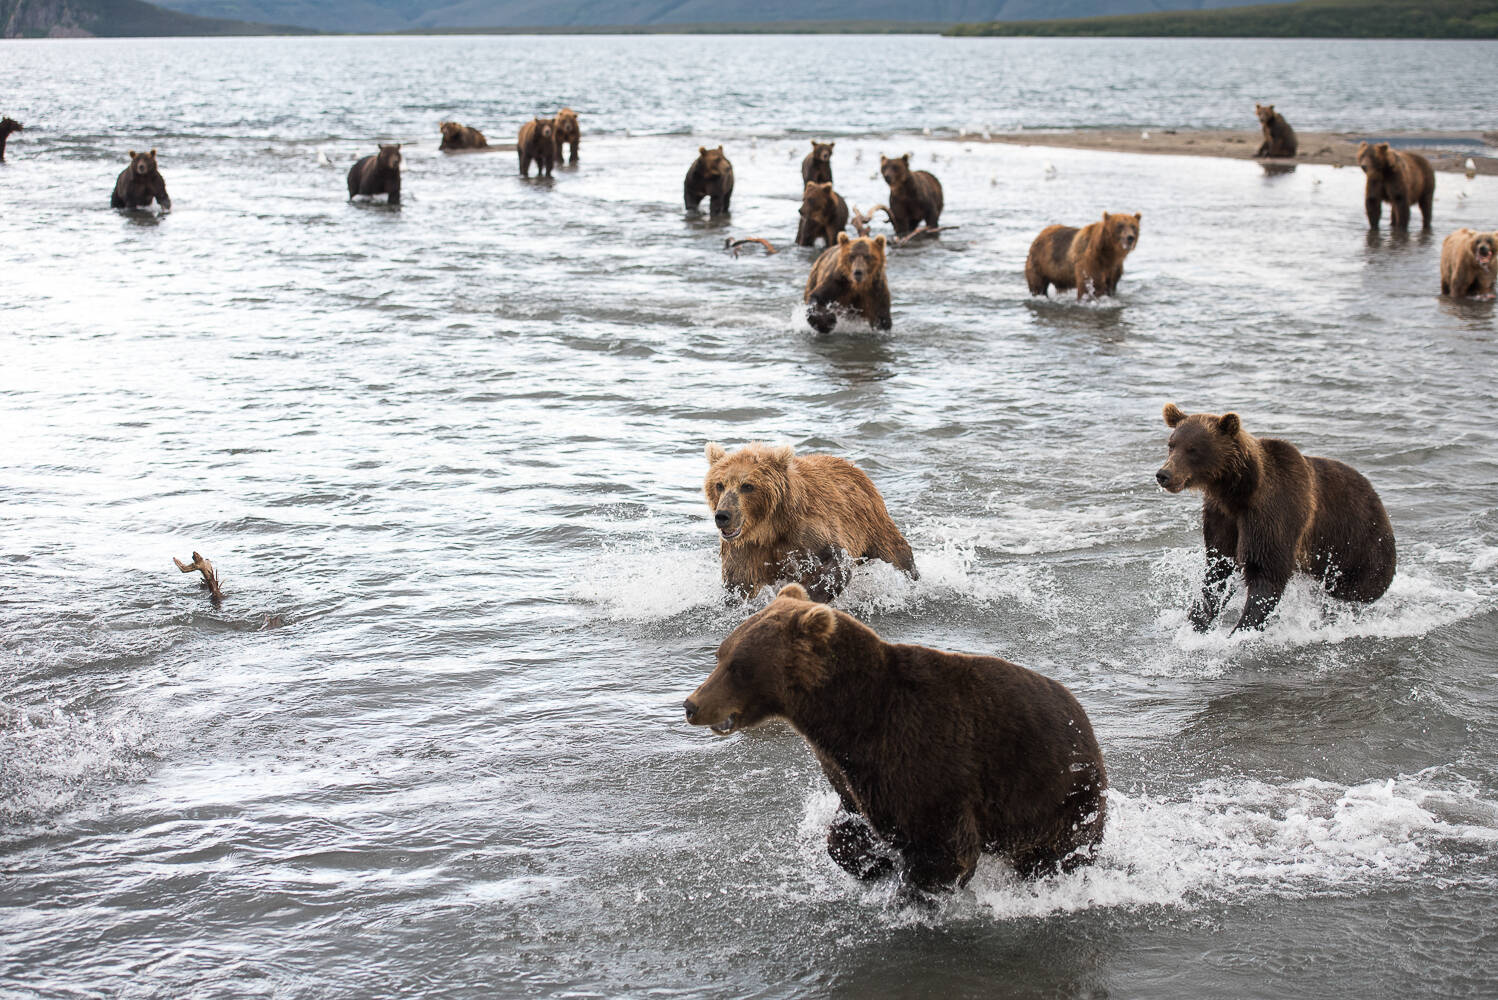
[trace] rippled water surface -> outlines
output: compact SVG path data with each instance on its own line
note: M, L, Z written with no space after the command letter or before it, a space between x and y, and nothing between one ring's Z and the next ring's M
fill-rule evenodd
M1314 166L1271 177L1251 162L1120 155L954 141L956 131L1073 125L1246 125L1254 100L1273 100L1308 129L1492 128L1479 78L1498 51L1493 44L959 41L930 38L324 38L0 43L0 112L24 120L0 179L0 994L31 997L674 996L1450 997L1498 993L1498 474L1493 307L1438 298L1439 238L1458 225L1498 228L1498 179L1439 176L1434 234L1367 235L1357 171ZM934 915L896 909L889 885L855 885L822 851L834 799L800 738L781 724L721 741L683 724L679 701L710 671L717 642L753 609L718 589L715 536L700 491L703 442L758 439L847 456L870 472L915 548L922 581L864 566L839 604L893 639L1002 655L1067 683L1090 713L1113 775L1105 851L1093 869L1028 886L991 861ZM1350 610L1297 582L1264 635L1193 634L1184 616L1201 566L1198 502L1155 489L1166 400L1193 410L1238 409L1248 428L1355 464L1385 498L1399 539L1399 575L1382 601ZM949 233L890 255L895 328L812 335L797 307L812 253L792 247L802 158L811 135L835 135L837 187L857 206L884 200L878 155L908 151L945 184ZM1045 223L1090 221L1105 209L1144 214L1118 299L1098 306L1029 298L1020 272L1030 239ZM519 181L512 154L440 156L436 122L452 116L506 142L524 116L568 102L583 114L582 164L543 183ZM683 215L680 180L698 145L724 143L739 182L731 222ZM403 206L346 203L343 172L380 139L407 141ZM106 208L125 150L155 147L176 207L165 217ZM199 549L219 565L228 597L218 610L170 561ZM784 250L729 257L725 237L767 236Z

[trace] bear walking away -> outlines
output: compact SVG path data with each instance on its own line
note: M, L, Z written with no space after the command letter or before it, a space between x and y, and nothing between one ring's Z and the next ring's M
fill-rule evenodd
M1463 227L1449 235L1443 242L1440 264L1442 293L1453 297L1491 299L1495 297L1495 256L1498 252L1498 232L1477 232Z
M555 138L558 159L561 159L561 152L564 145L570 146L570 154L567 161L571 164L577 164L579 159L578 150L580 139L580 127L577 114L569 108L562 108L555 117Z
M1101 220L1081 228L1053 225L1043 229L1033 242L1026 259L1025 276L1031 295L1046 295L1051 284L1059 291L1076 288L1078 298L1114 295L1123 273L1123 261L1137 244L1142 214L1112 214L1104 212Z
M877 489L866 474L845 459L819 454L797 456L790 446L769 447L753 442L730 454L716 442L707 444L705 452L709 467L703 490L719 531L722 577L726 586L747 597L780 580L797 579L820 601L831 601L848 584L853 560L882 559L918 579L911 548L892 520Z
M1408 228L1413 204L1419 204L1424 228L1430 229L1435 181L1434 172L1429 162L1420 154L1392 150L1388 143L1371 144L1360 141L1357 154L1357 163L1366 175L1365 206L1370 228L1378 229L1383 201L1391 203L1391 227Z
M821 143L811 140L812 151L803 159L801 171L804 184L813 182L831 184L833 177L830 162L835 142Z
M400 204L401 194L401 161L400 144L380 144L378 153L363 157L352 166L347 177L350 201L356 196L372 196L383 193L387 195L387 202L392 205Z
M905 235L920 226L934 227L939 224L939 217L943 208L943 192L941 184L934 175L925 170L910 171L909 166L909 153L894 159L881 156L881 173L889 186L887 210L897 236Z
M521 175L526 178L532 162L536 163L539 176L551 177L557 155L556 126L554 119L544 119L537 117L526 123L519 130L517 141L517 150Z
M903 862L902 880L907 889L930 892L967 884L983 851L1005 857L1022 877L1033 878L1091 863L1104 834L1107 777L1102 755L1085 711L1062 684L1002 659L888 642L853 616L813 602L802 586L791 584L765 609L749 618L720 644L714 671L683 704L687 721L725 735L778 718L786 720L809 744L841 803L827 836L829 856L853 876L867 880L893 871L893 854Z
M687 211L697 211L703 197L709 197L710 216L730 213L729 205L734 185L733 169L721 145L712 150L699 146L699 155L687 172L684 183L684 198Z
M8 138L13 132L20 131L24 128L22 124L9 117L0 118L0 162L5 162L5 149Z
M838 232L835 243L824 250L813 264L804 291L808 323L820 333L829 333L837 323L835 308L839 307L860 314L874 329L887 330L892 326L890 294L885 272L886 246L885 236L851 238L844 232Z
M135 210L148 207L154 199L164 211L170 211L171 203L157 165L157 151L153 149L146 153L129 152L131 162L118 176L111 198L111 208Z
M1273 105L1265 106L1256 104L1255 109L1260 122L1264 140L1255 155L1257 157L1292 158L1296 156L1298 144L1295 132L1282 115L1276 112Z
M450 121L440 123L442 138L439 149L445 151L486 148L488 144L484 135L476 129Z
M849 213L845 200L834 191L832 182L807 182L804 189L796 243L801 246L812 247L820 236L824 239L826 246L831 247L837 242L837 235L844 232L848 223Z
M1190 620L1197 631L1207 631L1228 597L1226 585L1235 566L1242 570L1248 590L1247 604L1234 630L1261 628L1276 606L1292 574L1298 570L1315 576L1331 596L1345 601L1372 602L1382 595L1391 583L1396 567L1395 539L1388 515L1372 485L1349 465L1330 459L1305 456L1287 441L1256 438L1242 430L1237 413L1187 415L1172 403L1162 411L1170 434L1167 460L1155 478L1171 494L1190 488L1203 493L1203 533L1208 566L1201 596L1191 607Z

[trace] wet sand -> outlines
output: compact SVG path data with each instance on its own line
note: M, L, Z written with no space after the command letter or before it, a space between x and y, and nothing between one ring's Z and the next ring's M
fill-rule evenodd
M959 137L962 142L979 141L1111 151L1251 159L1262 140L1259 131L1102 129L1073 131L1031 131L990 135L987 139L970 134ZM1442 146L1453 141L1481 141L1490 148L1498 145L1498 133L1482 132L1364 134L1298 131L1299 154L1293 159L1263 159L1266 164L1317 164L1355 167L1358 143L1365 139L1394 140L1400 150L1419 152L1439 171L1462 172L1469 156L1479 174L1498 175L1498 158Z

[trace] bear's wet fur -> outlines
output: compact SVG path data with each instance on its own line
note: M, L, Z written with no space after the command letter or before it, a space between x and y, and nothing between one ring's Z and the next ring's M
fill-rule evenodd
M557 159L561 158L563 145L571 146L568 163L575 165L579 160L580 126L577 114L571 108L563 108L555 115L555 140L557 151Z
M442 138L439 148L442 151L486 148L488 144L486 138L479 130L450 121L440 123Z
M807 182L804 189L796 242L799 246L813 247L820 236L829 248L837 242L837 236L846 229L849 213L845 200L834 191L832 182Z
M118 209L123 208L129 210L147 208L155 200L163 211L170 211L171 203L157 165L157 151L153 149L146 153L129 152L131 162L118 176L111 198L111 207Z
M734 185L734 175L732 166L721 145L713 149L699 146L699 155L688 170L684 182L684 196L685 206L688 211L697 211L704 196L709 198L709 215L714 216L728 214Z
M13 132L24 130L24 125L7 116L0 119L0 162L5 162L5 149L8 138Z
M1053 225L1043 229L1033 242L1026 259L1025 276L1031 295L1046 295L1050 284L1060 291L1075 288L1078 299L1114 295L1124 272L1124 260L1137 244L1142 216L1140 212L1131 215L1104 212L1101 221L1079 228Z
M1263 141L1255 154L1255 157L1292 158L1296 156L1298 147L1297 137L1293 129L1281 114L1276 112L1273 105L1266 106L1255 104L1256 114L1261 123Z
M1227 584L1235 567L1242 570L1248 591L1246 606L1234 630L1261 629L1297 570L1316 577L1331 596L1345 601L1369 603L1386 593L1396 569L1395 537L1387 512L1369 481L1345 463L1306 455L1284 440L1254 437L1243 430L1237 413L1188 415L1172 403L1165 406L1162 416L1171 429L1167 461L1156 474L1158 484L1173 494L1189 488L1203 493L1203 533L1208 565L1201 595L1193 604L1189 617L1196 631L1207 631L1227 599Z
M903 236L921 226L934 227L939 226L939 218L944 206L942 185L934 175L924 170L910 171L908 153L896 158L881 157L881 173L889 186L887 211L897 236Z
M1366 175L1365 194L1365 208L1370 228L1375 229L1379 227L1383 201L1391 203L1391 227L1396 228L1409 228L1413 205L1418 204L1422 213L1423 227L1431 228L1435 174L1428 160L1416 153L1392 150L1387 142L1371 145L1365 141L1359 143L1356 162Z
M556 140L556 124L554 119L537 117L522 125L517 135L517 152L521 177L528 177L531 163L535 161L538 177L551 177L558 154L558 144Z
M840 808L827 834L829 855L858 879L889 874L899 860L903 885L921 894L967 884L983 852L1004 856L1022 877L1035 878L1091 863L1104 834L1107 777L1102 754L1085 711L1064 685L1002 659L888 642L853 616L811 601L802 586L791 584L766 608L743 622L719 645L715 670L684 703L687 721L724 735L778 718L787 721L810 746L839 799Z
M401 163L400 144L379 144L379 153L363 157L352 166L348 175L349 200L357 196L372 196L383 193L391 205L399 204L401 196Z
M1495 295L1495 267L1498 263L1498 232L1480 232L1462 227L1444 239L1440 261L1441 289L1443 294L1459 298L1493 299Z
M703 490L720 534L721 571L725 586L748 598L764 587L786 579L799 581L820 601L830 601L847 585L854 560L882 559L918 579L911 548L889 515L878 489L864 472L843 458L819 454L797 456L790 445L771 447L751 442L731 454L715 442L706 444L705 454L709 466Z
M851 238L844 232L838 232L835 243L824 250L813 264L804 291L808 324L821 333L828 333L836 326L838 308L858 313L875 329L888 330L892 327L891 300L885 271L886 259L885 236Z
M836 142L821 143L811 139L812 150L803 160L801 171L804 183L832 183L833 177L830 162Z

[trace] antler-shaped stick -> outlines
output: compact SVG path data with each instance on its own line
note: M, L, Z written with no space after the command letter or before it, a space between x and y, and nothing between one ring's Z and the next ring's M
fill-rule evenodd
M765 238L747 238L736 240L730 238L725 240L725 247L736 259L740 254L739 248L747 244L759 244L765 248L767 255L776 254L778 250Z
M188 573L196 571L202 574L204 585L210 589L210 597L215 605L221 602L223 596L217 576L212 563L195 550L192 554L192 562L188 564L173 556L173 561L179 570L184 573Z
M869 224L877 212L883 211L888 219L890 218L888 208L881 204L875 204L866 214L859 211L855 204L850 221L859 237L866 237L870 234Z

